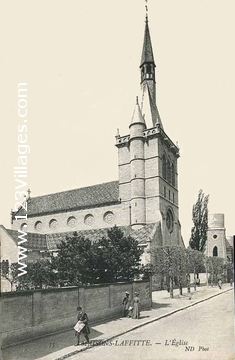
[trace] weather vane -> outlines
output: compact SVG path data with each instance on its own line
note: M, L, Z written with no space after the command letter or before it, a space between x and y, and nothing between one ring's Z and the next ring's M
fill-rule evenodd
M146 6L145 4L146 14L146 20L148 17L148 8L147 4L148 0L145 0Z

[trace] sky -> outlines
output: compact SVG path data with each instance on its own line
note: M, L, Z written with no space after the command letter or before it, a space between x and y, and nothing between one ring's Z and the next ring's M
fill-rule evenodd
M135 98L140 92L140 75L139 70L145 23L145 0L69 0L43 0L37 1L24 0L5 2L0 23L2 36L0 61L2 134L0 145L1 155L1 195L0 223L10 229L10 210L15 207L15 182L13 170L18 160L18 126L24 124L18 114L18 83L27 83L27 143L29 147L27 185L31 190L32 197L110 181L118 179L117 150L115 146L115 137L118 127L121 136L129 133L129 125L135 105ZM199 189L210 195L209 204L209 213L225 213L226 235L235 235L233 209L235 201L234 186L234 86L235 82L234 29L235 0L205 0L201 1L185 0L149 0L147 4L151 37L156 66L157 104L165 131L174 143L178 142L181 156L178 161L179 199L180 220L184 242L188 245L192 224L192 206L196 202ZM151 123L146 118L149 128Z

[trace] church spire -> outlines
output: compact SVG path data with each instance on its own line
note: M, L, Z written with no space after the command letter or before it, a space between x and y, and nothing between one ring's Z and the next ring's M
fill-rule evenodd
M143 46L141 59L140 68L144 68L143 67L146 63L151 64L155 67L156 66L154 60L153 52L152 47L150 33L148 23L148 16L146 13L145 29Z
M156 90L155 73L155 69L156 65L155 64L152 46L149 28L148 22L148 18L147 7L146 9L146 13L145 28L143 46L140 66L141 76L141 85L142 95L141 110L147 121L149 116L152 121L153 126L159 125L163 128L160 117L157 107L156 102Z

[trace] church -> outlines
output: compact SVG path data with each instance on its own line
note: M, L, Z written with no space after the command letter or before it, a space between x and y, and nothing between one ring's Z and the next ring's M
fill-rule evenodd
M146 14L142 54L140 64L140 96L136 97L136 102L132 118L129 123L129 134L121 135L118 130L115 140L115 144L118 154L118 180L85 187L31 198L29 190L27 200L27 221L23 219L25 211L23 206L11 214L12 229L8 231L13 238L17 236L17 230L27 231L28 244L28 257L31 253L40 257L57 251L57 244L71 234L75 232L94 241L105 234L107 229L115 225L123 230L124 234L133 236L146 251L143 256L143 263L149 262L149 256L147 250L156 245L175 245L184 246L179 218L178 187L178 178L177 161L179 157L179 149L165 132L159 113L156 100L156 68L150 34L148 19Z

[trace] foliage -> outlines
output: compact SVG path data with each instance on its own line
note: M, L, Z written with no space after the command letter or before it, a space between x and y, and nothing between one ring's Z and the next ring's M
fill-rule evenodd
M193 249L203 252L205 249L207 237L208 223L208 209L209 195L204 194L202 189L199 190L198 198L196 204L193 205L192 215L192 219L194 224L193 228L191 230L191 237L189 243L190 247Z
M206 260L206 264L207 270L210 274L210 281L212 284L212 285L218 281L220 279L224 281L226 281L225 277L226 269L226 265L223 258L217 257L207 257Z
M232 263L228 261L227 261L225 265L225 267L227 275L227 281L229 282L234 279L234 263Z
M1 276L6 279L6 280L10 282L11 288L11 292L13 289L13 284L16 283L17 283L18 277L18 263L12 263L10 266L8 260L3 260L1 263Z
M140 276L142 280L149 280L150 278L154 273L154 266L152 264L148 263L149 264L141 265L140 270Z
M125 237L122 231L115 226L107 231L108 238L101 238L98 242L93 244L93 254L95 278L93 281L101 283L118 281L133 280L140 272L140 260L143 250L140 249L136 240L129 236Z
M186 263L187 273L193 273L194 275L194 288L196 291L196 284L197 274L201 272L205 272L205 255L201 252L197 250L194 250L189 247L186 250Z
M92 244L91 240L80 236L75 232L72 237L69 237L58 245L58 252L57 256L53 257L49 260L39 260L33 263L28 264L28 270L26 275L21 282L21 287L28 288L41 288L51 286L79 286L100 283L107 283L121 281L132 280L140 274L143 270L140 265L140 258L143 252L139 247L137 241L128 235L127 238L119 228L115 227L107 230L107 236L100 239Z
M174 297L173 291L174 283L177 282L179 286L180 292L182 294L182 286L186 271L185 250L183 247L177 246L162 246L160 247L156 247L152 252L153 260L154 274L162 277L166 276L167 286L171 297Z
M51 263L48 259L40 259L34 262L28 262L27 267L27 274L19 278L19 281L18 290L27 289L39 289L46 288L49 286L56 285L56 275L53 271Z
M192 273L197 274L201 272L205 272L205 255L201 252L197 250L194 250L189 247L186 250L186 257L187 269L187 273Z
M58 255L52 258L52 268L57 275L57 281L61 286L68 285L74 285L78 286L85 283L90 283L92 276L92 258L91 241L82 237L78 237L76 231L72 237L62 241L58 246Z

